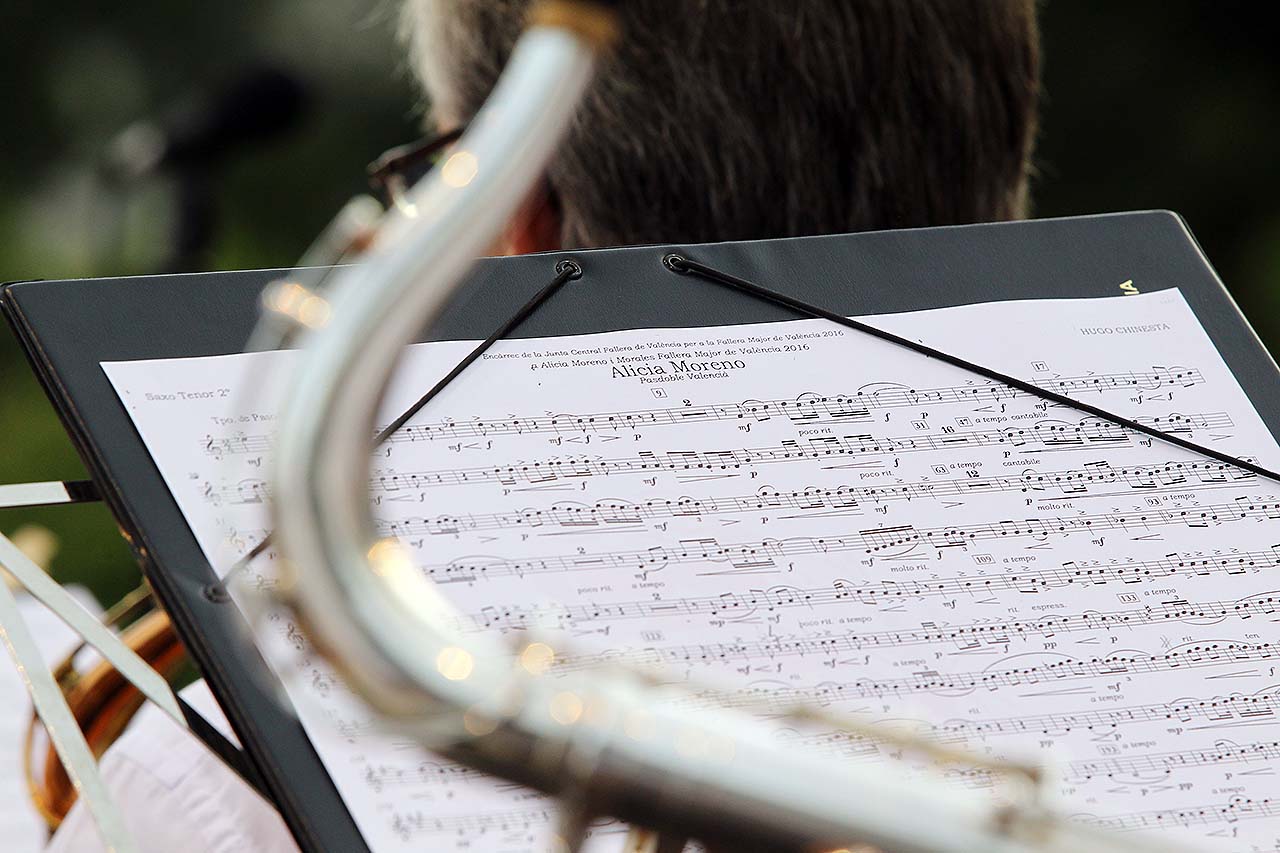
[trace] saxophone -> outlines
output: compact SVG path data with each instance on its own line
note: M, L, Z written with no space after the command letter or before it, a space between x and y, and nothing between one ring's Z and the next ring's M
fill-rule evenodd
M632 825L635 850L681 850L686 839L733 850L1035 851L1164 849L1069 821L1036 797L1037 770L989 761L853 721L841 724L860 735L887 740L939 760L992 768L1023 782L1024 794L1004 804L936 781L903 778L782 745L761 720L728 708L695 710L678 701L690 688L657 684L639 671L612 667L552 676L546 661L572 652L534 640L512 648L491 636L458 633L459 615L435 587L415 570L398 542L377 537L370 509L368 440L379 403L405 345L440 314L474 258L483 253L545 168L618 23L611 3L551 0L537 6L495 90L451 156L468 158L468 170L438 168L410 190L410 203L386 214L363 264L338 269L325 293L327 323L299 333L304 355L286 392L272 474L272 512L283 575L273 592L352 689L390 728L457 762L561 798L563 849L579 849L591 820L609 815ZM814 720L821 712L797 707L792 718Z

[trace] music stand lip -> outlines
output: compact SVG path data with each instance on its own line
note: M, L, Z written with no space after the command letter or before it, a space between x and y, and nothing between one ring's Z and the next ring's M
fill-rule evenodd
M22 508L66 504L95 502L103 500L96 485L90 480L61 481L60 480L0 485L0 509Z

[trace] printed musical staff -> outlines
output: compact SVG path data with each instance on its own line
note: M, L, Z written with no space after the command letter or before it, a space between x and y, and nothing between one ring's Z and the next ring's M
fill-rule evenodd
M1077 784L1086 784L1096 779L1106 779L1121 783L1147 784L1176 777L1179 771L1209 766L1248 764L1269 764L1280 758L1280 740L1244 744L1226 743L1209 748L1159 753L1149 753L1069 762L1062 769L1062 779ZM790 736L787 741L799 746L839 755L847 759L868 759L885 757L880 745L860 734L836 730ZM992 785L993 775L990 770L957 766L947 770L975 785L986 787Z
M985 742L994 738L1056 738L1082 733L1092 738L1115 739L1125 728L1184 726L1193 724L1212 728L1239 725L1265 725L1280 721L1280 692L1269 690L1257 694L1224 696L1085 711L1011 716L985 719L904 720L909 730L938 743L961 745ZM1109 773L1163 772L1166 760L1170 766L1219 763L1212 758L1221 752L1223 762L1250 761L1250 748L1269 757L1276 743L1240 746L1224 745L1202 750L1186 750L1170 753L1148 753L1112 759L1095 759L1070 762L1062 777L1085 784L1093 778L1110 778ZM879 750L868 746L867 738L841 729L788 735L788 740L821 748L831 743L850 755L873 755ZM771 709L782 713L792 702L777 702ZM705 697L704 701L715 702L715 697Z
M475 779L483 776L479 772L461 765L444 763L433 761L421 761L411 766L387 764L369 765L366 769L364 777L366 783L373 790L380 793L389 788L399 786L438 785L448 785L469 779Z
M549 807L530 808L447 816L433 815L421 810L395 813L391 819L395 834L406 840L414 839L422 835L443 834L465 835L475 839L491 833L507 834L512 833L525 833L534 828L550 823L555 818L555 810Z
M845 682L828 682L808 688L770 686L746 688L720 701L727 707L749 708L755 706L780 708L806 701L829 705L853 700L872 699L920 693L960 694L1044 685L1060 685L1080 679L1116 677L1241 664L1260 664L1280 658L1280 644L1221 641L1190 644L1166 653L1135 652L1083 659L1068 658L1014 668L946 673L933 670L924 670L898 678L869 678Z
M644 410L478 419L466 421L447 420L406 425L387 439L390 443L479 438L501 435L600 433L718 421L763 421L782 417L797 425L850 423L869 420L871 410L938 405L983 405L1028 396L1023 392L994 382L916 390L889 383L879 383L850 394L823 395L811 392L789 399L753 400L731 403ZM1204 382L1199 369L1155 367L1142 371L1037 379L1038 386L1065 395L1093 392L1151 390L1173 387L1188 388ZM202 450L209 455L261 453L270 449L270 438L264 434L205 437ZM1188 426L1175 415L1164 428L1185 430Z
M484 578L563 572L598 571L650 571L672 565L695 563L724 563L733 570L757 572L779 568L779 564L797 557L848 552L868 554L905 553L921 546L941 550L966 547L979 541L1024 538L1042 540L1050 537L1110 530L1149 531L1168 524L1194 528L1209 528L1252 520L1280 520L1280 502L1256 503L1241 498L1235 502L1187 509L1154 508L1130 512L1002 521L975 525L917 529L909 525L867 529L850 536L807 537L722 544L712 537L684 540L670 547L513 559L494 557L459 558L447 564L430 564L423 568L430 578L442 582L470 582Z
M1170 601L1135 609L1052 616L1034 620L1003 620L955 625L927 625L918 629L789 637L769 637L762 640L652 647L575 656L556 663L560 672L595 667L610 663L644 666L659 664L670 666L768 660L791 656L835 656L860 651L922 645L945 645L961 652L990 647L1008 647L1012 642L1089 631L1101 631L1182 621L1194 621L1213 624L1226 620L1274 616L1280 609L1280 593L1241 600L1202 602Z
M1042 421L1029 428L878 438L868 434L788 440L779 445L735 450L641 452L638 456L611 459L582 456L556 457L503 465L406 472L377 472L369 485L374 492L385 493L479 484L534 485L587 478L673 473L687 477L730 474L763 465L837 462L841 459L992 447L1013 447L1015 452L1037 452L1131 446L1131 437L1122 427L1092 419L1076 422ZM204 496L209 500L232 503L261 503L270 496L265 481L255 477L221 489L209 486ZM1230 424L1225 414L1178 416L1206 427ZM1147 418L1150 423L1162 418Z
M826 587L804 588L781 586L701 597L677 597L604 603L529 605L487 605L471 616L471 624L488 627L522 630L549 624L571 625L625 619L649 619L665 616L703 616L720 619L738 619L787 608L811 608L856 603L875 606L912 598L972 596L986 596L1003 592L1030 595L1074 587L1093 587L1111 584L1127 586L1221 574L1242 575L1280 568L1280 546L1269 550L1217 556L1173 555L1161 560L1089 564L1066 563L1059 569L1002 573L997 572L914 580L857 582L841 579ZM1270 594L1240 599L1251 603L1239 611L1242 616L1265 615L1272 602Z
M1132 725L1180 723L1199 723L1214 727L1225 727L1229 725L1280 722L1280 691L1269 689L1252 695L1236 695L1080 711L1023 715L982 720L954 719L935 724L923 724L923 729L937 741L952 742L1008 736L1068 735L1074 732L1094 734L1112 733L1118 728Z
M1158 830L1174 826L1185 828L1268 818L1280 816L1280 801L1268 798L1254 799L1243 797L1235 797L1227 803L1174 809L1159 809L1104 816L1081 816L1081 819L1114 831Z
M1181 769L1192 767L1261 762L1270 763L1280 759L1280 741L1268 741L1259 743L1227 744L1206 749L1195 749L1173 752L1143 754L1120 757L1070 762L1063 777L1085 783L1096 778L1137 777L1148 779L1152 777L1171 776Z
M782 512L837 514L861 514L865 506L891 501L940 500L998 493L1049 493L1075 498L1154 493L1187 488L1205 489L1235 487L1256 481L1254 473L1218 462L1183 461L1115 470L1104 463L1060 471L1025 471L1019 476L964 478L878 486L811 487L783 492L767 486L750 495L704 498L685 496L634 503L618 500L603 500L590 504L566 501L553 503L547 508L529 508L513 512L422 517L409 516L400 520L384 522L380 529L389 536L442 535L515 528L618 529L667 518L701 518L740 513Z

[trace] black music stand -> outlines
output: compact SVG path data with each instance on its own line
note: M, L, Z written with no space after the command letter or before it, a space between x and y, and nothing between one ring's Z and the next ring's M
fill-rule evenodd
M1280 435L1280 389L1276 365L1237 309L1179 216L1164 211L724 244L607 249L482 260L427 340L484 338L555 274L556 263L569 257L582 265L584 276L567 284L516 330L519 338L644 328L734 324L795 319L784 309L669 271L661 261L672 250L846 315L899 312L1006 299L1123 296L1125 282L1142 292L1178 286L1273 434ZM225 354L240 351L255 321L259 291L279 270L88 280L20 282L0 289L0 304L101 492L124 529L145 572L300 845L307 851L368 849L300 725L261 686L270 677L260 656L246 644L247 630L240 613L231 605L99 363L111 361Z

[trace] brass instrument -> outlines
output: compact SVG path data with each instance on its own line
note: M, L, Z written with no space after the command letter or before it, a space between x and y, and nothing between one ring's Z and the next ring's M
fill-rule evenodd
M71 711L84 734L93 755L99 759L118 738L145 702L143 693L108 661L99 660L84 672L78 668L77 659L86 645L82 642L63 658L53 673ZM120 639L171 684L189 665L187 654L166 613L156 606L149 587L145 583L122 599L103 616L103 625L120 630ZM52 832L58 828L77 799L77 790L51 743L41 740L42 724L34 711L26 733L24 753L24 770L32 802Z

